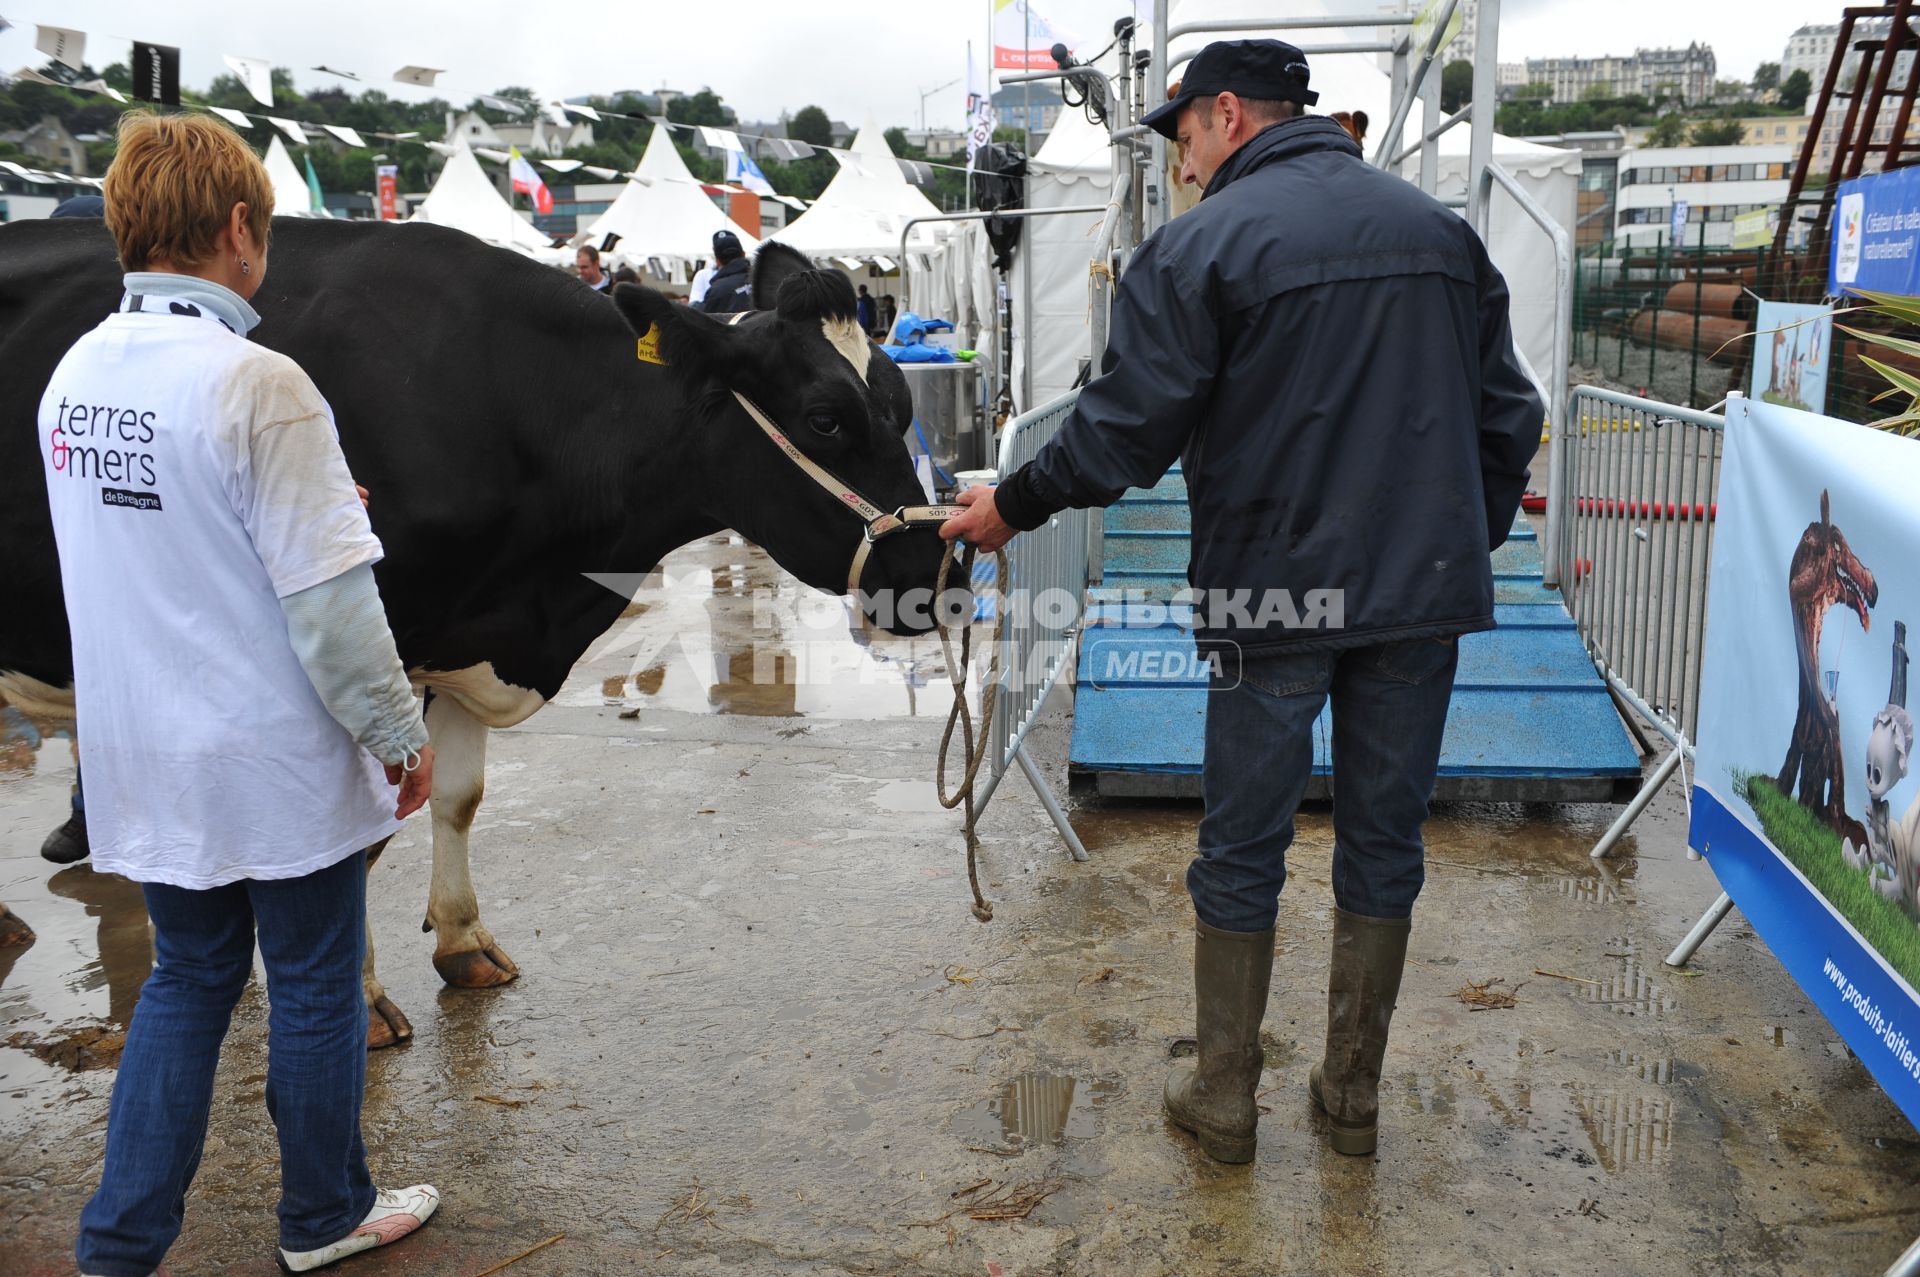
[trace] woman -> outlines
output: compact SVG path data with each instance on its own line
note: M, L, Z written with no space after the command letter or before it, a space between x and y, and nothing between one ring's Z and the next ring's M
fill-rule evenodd
M74 680L95 867L141 882L154 931L155 967L140 996L113 1091L102 1184L83 1212L75 1256L91 1277L147 1277L177 1237L206 1129L219 1048L259 944L268 978L270 1045L266 1098L281 1150L280 1260L304 1272L409 1234L435 1211L436 1189L376 1190L359 1133L365 1070L365 849L382 844L431 792L432 752L370 571L381 552L341 455L327 403L293 362L245 339L259 319L248 304L266 274L272 193L263 165L235 133L207 117L128 114L105 186L105 217L127 275L122 304L63 357L40 404L40 438L73 644Z

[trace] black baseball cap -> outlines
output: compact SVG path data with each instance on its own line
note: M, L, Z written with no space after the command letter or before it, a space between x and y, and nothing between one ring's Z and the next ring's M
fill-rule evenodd
M1181 108L1194 99L1229 92L1251 99L1292 101L1308 107L1317 103L1319 95L1308 87L1310 72L1304 52L1292 44L1270 38L1211 42L1191 60L1176 97L1144 116L1141 122L1170 140L1176 136L1176 120Z
M737 235L728 229L714 232L711 243L714 255L718 260L725 262L744 255L744 249Z

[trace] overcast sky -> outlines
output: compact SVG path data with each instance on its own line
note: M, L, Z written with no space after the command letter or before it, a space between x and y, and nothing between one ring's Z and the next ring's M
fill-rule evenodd
M542 4L537 0L178 0L0 0L0 12L15 28L0 33L0 70L44 62L33 48L35 22L85 30L88 60L98 67L125 60L132 37L181 47L185 84L199 88L225 70L221 55L259 56L294 69L301 88L348 83L308 70L317 64L352 71L398 97L425 98L434 93L389 82L392 72L407 63L443 68L438 94L462 105L477 93L516 83L553 97L636 89L714 87L744 119L767 119L814 102L857 126L870 114L883 125L917 126L924 90L929 125L959 127L963 113L964 83L967 41L979 54L987 39L990 0L923 0L909 5L857 0L713 0L706 3ZM1502 59L1629 52L1636 46L1711 44L1723 78L1748 78L1761 61L1778 61L1791 31L1804 22L1837 22L1842 4L1823 0L1504 0L1500 52ZM1110 39L1113 20L1134 10L1129 0L1033 0L1033 7L1099 50ZM1372 13L1383 4L1332 0L1336 12ZM1273 0L1274 13L1298 12L1303 7Z

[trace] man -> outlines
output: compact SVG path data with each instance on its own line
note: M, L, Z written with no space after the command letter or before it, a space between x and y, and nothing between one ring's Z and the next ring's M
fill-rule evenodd
M1286 851L1313 761L1313 723L1330 695L1333 703L1335 913L1326 1048L1308 1083L1338 1152L1368 1154L1376 1148L1377 1086L1423 868L1422 836L1462 634L1494 626L1489 551L1504 541L1522 493L1544 413L1512 350L1506 286L1468 224L1411 184L1370 166L1338 123L1300 111L1317 101L1301 51L1277 40L1212 43L1194 59L1179 93L1143 121L1183 145L1182 180L1205 188L1202 202L1138 248L1117 292L1102 376L1088 385L1055 439L995 489L973 487L941 533L993 549L1062 508L1108 505L1130 486L1149 486L1181 456L1191 501L1196 640L1215 668L1207 714L1203 820L1187 882L1196 912L1197 1065L1177 1067L1165 1088L1168 1115L1218 1161L1247 1162L1255 1152L1260 1045Z
M576 270L580 279L598 292L608 292L612 285L612 279L602 270L598 248L591 245L582 245L576 253Z
M750 264L739 239L732 231L722 230L714 234L712 241L716 267L699 308L705 312L723 314L751 310L752 293Z
M860 285L857 290L856 308L858 325L862 331L871 337L876 336L877 312L876 302L865 285Z

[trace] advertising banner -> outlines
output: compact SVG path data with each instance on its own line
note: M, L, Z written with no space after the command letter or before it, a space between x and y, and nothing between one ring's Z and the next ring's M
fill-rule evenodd
M1070 52L1077 44L1076 39L1055 26L1029 6L1029 0L995 0L993 16L994 66L1000 69L1052 71L1057 66L1049 51L1055 43L1065 44Z
M376 165L378 200L378 216L380 220L397 220L397 165Z
M1849 288L1911 296L1920 293L1920 172L1910 168L1843 181L1834 211L1828 293L1836 296Z
M1920 620L1920 569L1910 552L1920 530L1911 494L1920 478L1920 442L1774 405L1736 398L1730 405L1710 580L1697 763L1689 837L1753 927L1906 1116L1920 1122L1920 775L1910 775L1915 730L1908 704L1906 632Z
M1757 309L1755 345L1750 392L1753 399L1815 413L1825 411L1832 318L1830 307L1761 301Z

